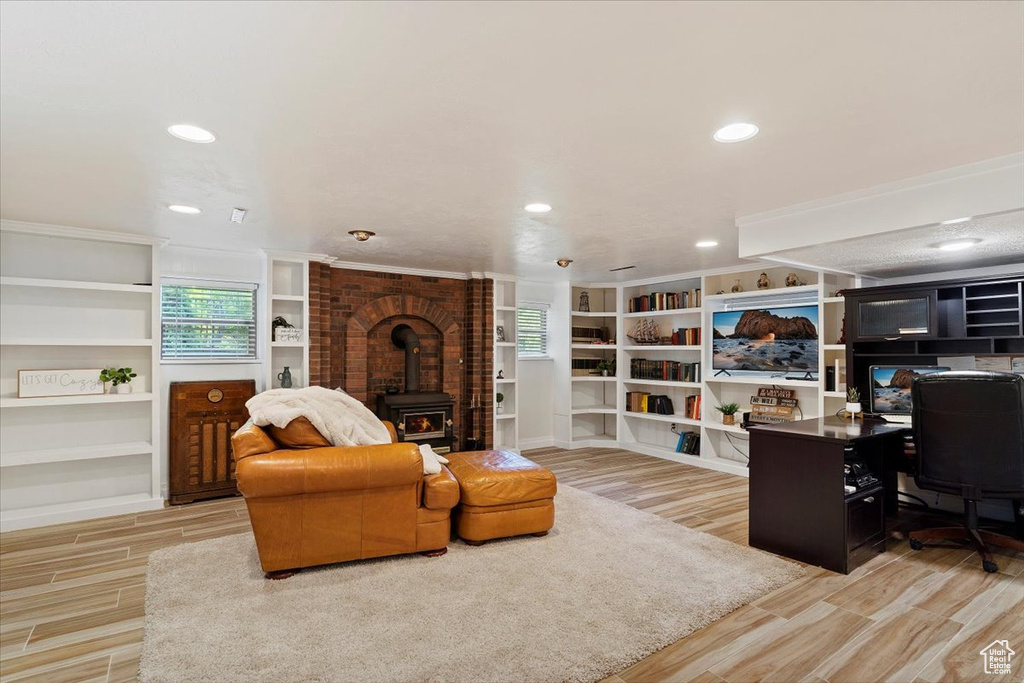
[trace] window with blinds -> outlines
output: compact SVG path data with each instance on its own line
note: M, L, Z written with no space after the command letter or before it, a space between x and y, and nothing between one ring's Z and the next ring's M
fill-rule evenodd
M256 284L176 282L161 286L161 359L170 360L255 359L257 354L256 297Z
M548 334L547 325L548 307L536 304L526 304L517 309L517 326L516 333L518 356L522 358L536 358L548 356Z

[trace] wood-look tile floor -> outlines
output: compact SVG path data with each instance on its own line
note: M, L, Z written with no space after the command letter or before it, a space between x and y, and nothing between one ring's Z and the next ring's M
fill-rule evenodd
M904 540L890 540L888 550L847 576L808 566L806 576L752 603L606 679L610 683L653 681L830 681L1024 681L1024 654L1016 656L1010 677L986 676L978 652L995 639L1007 639L1018 653L1024 653L1024 555L998 556L999 574L983 573L978 555L969 550L932 548L914 553ZM133 681L136 677L142 641L146 563L151 550L250 530L243 500L232 498L138 514L9 533L0 535L0 681L95 682ZM539 449L526 455L555 471L560 481L740 544L747 542L747 479L611 449Z

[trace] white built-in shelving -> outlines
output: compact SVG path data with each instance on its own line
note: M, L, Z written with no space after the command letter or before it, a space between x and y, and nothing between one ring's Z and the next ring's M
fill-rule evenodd
M0 342L0 527L3 531L160 508L163 504L160 488L162 453L157 445L163 409L159 393L159 288L154 286L163 240L146 236L0 221L0 317L4 322ZM132 367L137 376L131 383L132 393L18 398L18 370L107 368Z
M518 397L517 387L518 373L518 360L517 337L518 289L516 281L510 278L496 277L494 283L493 317L495 326L493 348L494 395L493 400L493 442L495 448L518 449L519 441ZM505 341L499 341L497 334L498 326L502 331ZM503 399L500 405L497 400L499 393ZM502 378L496 379L499 372Z
M742 411L749 410L750 398L761 387L775 386L795 390L799 403L798 417L815 417L833 413L841 407L845 394L842 390L825 391L825 368L846 357L846 347L841 341L845 299L836 292L858 284L852 276L785 266L762 265L603 285L572 283L568 318L577 326L594 325L593 318L599 319L616 345L600 346L575 340L567 346L570 358L585 353L607 353L616 357L617 367L613 377L575 375L568 378L568 392L571 398L568 433L556 434L556 442L572 448L591 446L618 446L635 452L746 476L747 431L739 425L724 425L716 404L738 402ZM715 311L756 307L774 307L797 304L819 306L818 367L811 368L814 380L739 372L715 376L712 367L712 322ZM637 359L700 363L700 381L630 378L630 363ZM651 319L664 339L680 328L701 328L700 344L637 344L627 337L643 319ZM627 411L626 393L635 391L670 396L675 412L673 416ZM630 311L632 299L658 292L669 293L692 292L700 290L700 297L689 297L682 308ZM675 453L680 432L699 432L702 444L698 454ZM595 290L599 292L597 310L578 312L579 293L586 288L593 306ZM701 415L685 416L686 398L700 396ZM791 273L804 284L785 287L785 279ZM764 272L771 286L758 288L757 281Z
M615 362L622 342L618 335L619 302L615 285L598 283L571 283L570 288L571 304L569 338L570 365L575 368L569 390L570 404L568 416L571 443L576 447L599 444L604 446L617 440L617 415L619 408L614 371L604 378L596 369L585 375L577 374L584 371L576 367L581 363L595 364L600 361Z
M268 388L281 388L281 377L286 367L291 376L292 388L309 386L309 322L310 318L309 295L309 255L283 252L265 252L266 278L266 309L268 313L264 326L265 334L260 337L267 340L263 355L264 359L264 386ZM275 341L272 323L276 317L282 317L302 333L299 341Z

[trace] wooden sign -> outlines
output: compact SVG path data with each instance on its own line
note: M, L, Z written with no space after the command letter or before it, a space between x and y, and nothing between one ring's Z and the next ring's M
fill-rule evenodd
M42 370L18 370L18 398L25 398L104 394L104 384L100 379L101 368L94 369Z
M794 398L796 393L795 390L778 388L759 388L757 396L762 397L787 398Z

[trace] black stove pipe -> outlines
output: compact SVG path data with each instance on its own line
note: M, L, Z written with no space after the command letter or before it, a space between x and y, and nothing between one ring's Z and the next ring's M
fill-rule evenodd
M392 329L391 338L396 347L405 350L405 393L419 392L420 360L420 342L417 334L409 325L399 324Z

